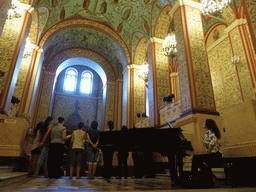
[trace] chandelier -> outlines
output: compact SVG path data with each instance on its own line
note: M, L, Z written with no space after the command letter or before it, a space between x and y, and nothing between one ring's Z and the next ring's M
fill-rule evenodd
M21 3L17 0L12 0L11 7L8 11L7 19L8 17L8 19L17 18L21 17L22 13L24 12L23 9L20 8L21 6L20 7Z
M163 52L165 56L171 56L172 58L176 56L177 51L176 46L177 45L175 36L174 32L170 32L172 33L169 33L167 37L165 39L163 45Z
M227 8L229 3L231 3L231 0L201 0L201 6L202 4L201 10L202 14L206 16L209 16L210 14L214 16L220 16L225 8Z
M142 79L146 82L148 81L148 63L145 61L141 66L140 64L140 68L139 66L140 70L138 74L138 77Z

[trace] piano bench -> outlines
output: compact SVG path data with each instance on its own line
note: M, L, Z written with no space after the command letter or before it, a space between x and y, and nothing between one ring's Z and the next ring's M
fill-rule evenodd
M255 182L256 178L256 157L220 157L217 161L210 165L211 168L224 168L225 177L226 181L230 181L233 187L234 186L256 186Z

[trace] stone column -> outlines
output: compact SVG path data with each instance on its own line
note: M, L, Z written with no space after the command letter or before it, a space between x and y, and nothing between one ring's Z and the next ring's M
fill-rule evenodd
M56 74L51 72L45 71L45 69L42 69L40 81L40 86L37 93L37 104L34 109L34 115L36 122L32 124L35 124L41 121L43 121L44 122L46 118L50 115L51 115L49 110L50 108L52 96L53 89L55 77Z
M177 42L177 51L178 64L180 83L180 90L182 107L182 111L183 115L194 113L205 113L218 115L216 110L212 86L207 56L206 49L204 42L204 35L200 10L201 4L190 0L179 0L172 9L170 13L174 18L175 33Z
M9 108L13 94L18 75L22 57L25 44L25 40L24 38L28 36L28 34L32 19L30 17L31 13L34 9L27 5L27 9L25 10L25 14L20 18L15 18L6 20L6 21L0 41L1 48L0 49L2 59L1 64L0 71L7 73L2 77L0 77L0 112L8 114Z
M23 113L29 113L32 99L33 99L32 97L36 80L37 75L40 62L43 50L44 49L39 49L39 47L36 47L33 51L31 60L30 65L28 69L24 84L21 98L19 110L17 115L19 116Z
M123 81L122 79L118 79L116 82L115 87L115 107L114 124L115 130L120 130L122 125L122 102L123 98L122 100L123 86Z
M254 48L254 52L256 53L256 10L256 2L251 0L242 0L241 2L243 6L246 19L247 19L249 28L249 33L251 37Z
M130 111L130 106L131 108L130 101L130 69L129 65L124 69L123 74L123 102L122 119L122 125L126 125L129 129L131 127L130 124L130 120L129 122L130 116L129 117Z
M0 11L1 15L0 20L0 36L1 36L5 23L7 16L8 11L11 6L11 1L9 0L0 0Z
M107 85L106 95L106 99L105 110L104 108L105 112L105 121L104 126L107 127L107 122L110 120L114 121L114 117L115 111L114 112L115 106L115 83L111 82L107 82L106 87Z
M160 109L164 107L165 105L163 101L163 98L170 95L170 89L169 70L168 57L164 56L162 52L162 46L163 40L161 39L155 38L151 38L147 43L146 47L147 49L147 55L149 67L148 77L149 97L149 104L150 108L149 113L149 126L156 126L160 124L160 118L159 113Z

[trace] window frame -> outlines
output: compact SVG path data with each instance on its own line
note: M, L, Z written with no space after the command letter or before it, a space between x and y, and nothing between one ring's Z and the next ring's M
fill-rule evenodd
M93 80L93 73L89 70L84 70L81 75L80 82L80 91L79 89L80 94L92 94ZM90 80L91 78L90 87L89 93L86 92L86 89L85 92L82 92L83 80L84 79L86 79L86 77L84 77L84 73L85 75L86 73L90 74L91 77Z
M78 76L78 72L75 68L71 67L67 69L66 68L65 74L63 87L63 91L66 92L74 93L76 92L77 82ZM73 76L67 73L70 71L73 71L77 74L73 75L75 76L74 89L73 91L69 90L66 90L67 78L68 75Z

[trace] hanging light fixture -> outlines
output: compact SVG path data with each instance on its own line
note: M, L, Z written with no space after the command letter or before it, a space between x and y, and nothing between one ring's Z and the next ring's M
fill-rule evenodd
M21 17L22 13L24 12L23 9L20 8L22 7L20 2L17 0L12 0L11 7L8 11L7 19L8 17L8 19L17 18Z
M142 79L146 82L148 81L148 63L145 61L141 66L140 64L140 68L139 66L140 70L138 76L138 77Z
M163 52L165 56L169 56L169 54L172 58L176 56L177 51L176 47L177 43L176 42L175 34L176 33L172 32L170 33L169 33L167 37L165 39L163 45Z
M206 16L212 15L215 16L220 16L225 8L227 8L229 3L231 3L231 0L201 0L201 6L202 4L201 10L202 14Z

